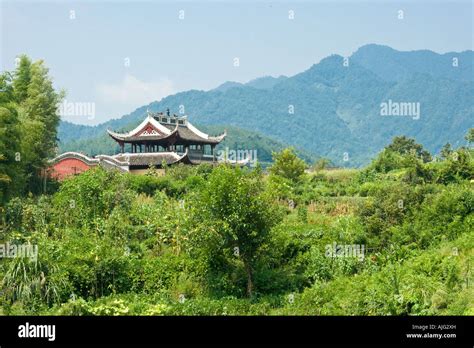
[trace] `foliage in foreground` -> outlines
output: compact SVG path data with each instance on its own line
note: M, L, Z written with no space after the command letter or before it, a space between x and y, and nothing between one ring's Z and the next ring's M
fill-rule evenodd
M137 176L107 171L97 168L66 180L55 194L11 199L6 206L2 219L2 243L38 245L38 258L6 258L0 263L1 287L0 303L2 314L129 315L424 315L472 315L473 301L472 272L474 229L474 194L471 183L473 166L469 149L456 149L457 156L450 155L436 162L425 162L426 154L417 146L419 155L404 148L412 142L398 141L378 156L370 166L362 170L321 169L307 174L291 149L279 154L268 176L258 168L253 170L219 166L215 168L180 166L168 168L165 176L158 176L151 170L149 175ZM327 254L334 245L364 246L364 253L355 255Z

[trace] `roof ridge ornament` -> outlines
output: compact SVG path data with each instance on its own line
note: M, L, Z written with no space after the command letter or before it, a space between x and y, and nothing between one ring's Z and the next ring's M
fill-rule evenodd
M147 107L148 117L143 120L141 124L131 131L122 133L115 132L107 129L108 134L115 140L119 142L123 148L123 143L140 142L146 141L149 142L162 142L163 144L177 136L178 140L172 140L186 143L184 145L192 144L193 142L202 143L216 144L222 141L227 136L227 129L225 129L223 134L216 136L212 136L196 128L189 120L187 115L182 116L174 114L171 116L166 116L161 113L151 113ZM147 123L153 127L158 134L151 130L147 131ZM170 111L168 107L167 113Z

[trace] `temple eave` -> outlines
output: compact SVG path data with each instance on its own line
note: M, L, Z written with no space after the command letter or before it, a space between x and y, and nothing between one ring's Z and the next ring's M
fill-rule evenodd
M174 131L170 134L165 136L152 135L142 136L135 136L123 135L107 130L109 135L118 142L123 143L142 143L140 144L149 143L154 143L158 145L166 144L172 141L173 144L180 144L184 145L195 144L219 144L226 136L226 132L218 136L206 138L198 137L199 136L191 137L185 135L187 134L181 134L178 129Z

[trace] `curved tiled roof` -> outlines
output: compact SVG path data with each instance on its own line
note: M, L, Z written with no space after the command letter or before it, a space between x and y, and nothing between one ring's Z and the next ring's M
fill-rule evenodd
M89 157L83 154L76 152L65 152L48 161L49 163L54 164L60 162L61 160L74 158L80 160L89 165L96 165L100 162L99 161L98 159Z
M112 133L122 137L129 137L138 135L140 131L141 131L149 124L165 135L168 135L170 132L170 130L159 122L153 117L149 114L148 114L146 118L134 129L128 132L124 133L116 133L108 130L109 133Z
M133 134L132 132L124 133L118 133L108 130L107 131L112 138L118 141L128 142L135 141L145 140L150 141L154 141L165 140L169 139L173 137L177 131L177 125L174 130L170 130L165 127L167 129L168 133L164 135L163 134L153 135L148 135L144 136L144 135ZM146 125L139 130L144 128L148 124L144 124Z
M220 143L225 137L227 134L225 130L223 134L216 136L211 136L207 134L202 132L199 130L188 121L187 124L178 126L178 134L180 139L191 142L211 143L214 144ZM168 125L165 126L169 127Z
M91 158L85 155L75 152L66 152L49 161L53 165L63 160L74 158L82 161L90 166L99 165L108 168L115 168L121 171L129 171L131 166L147 166L151 165L160 166L164 160L168 164L172 164L181 162L190 164L191 162L188 156L187 150L185 153L180 155L174 152L141 153L124 153L111 156L109 155L99 155L95 158Z
M181 118L173 118L176 123L174 124L164 124L158 121L154 117L149 114L142 123L133 130L125 133L119 133L107 130L108 134L115 140L121 142L154 141L160 142L161 141L166 142L174 138L175 142L181 140L184 142L194 143L217 144L223 140L227 134L226 131L222 134L218 136L211 136L201 131L187 121L185 117ZM139 133L149 125L155 127L158 131L159 134L145 135ZM182 124L178 124L178 120L183 120Z
M188 162L188 153L187 150L184 154L180 155L174 152L167 152L145 153L128 153L118 154L111 157L118 161L126 163L129 166L140 166L157 165L161 165L164 159L167 164L171 164L181 162Z

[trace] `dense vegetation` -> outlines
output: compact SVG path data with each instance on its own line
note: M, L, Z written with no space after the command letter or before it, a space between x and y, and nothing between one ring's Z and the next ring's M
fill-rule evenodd
M9 197L30 192L36 194L41 190L41 178L42 170L47 166L47 159L54 155L57 142L57 129L59 122L56 105L62 100L63 93L57 93L53 88L51 79L48 75L48 70L44 65L43 61L32 62L27 56L20 56L17 68L13 73L5 72L0 75L0 202L4 202Z
M344 58L336 55L325 58L302 73L286 78L261 78L245 84L229 83L209 91L192 90L176 94L142 107L121 118L92 127L62 123L59 132L62 148L77 151L95 152L87 143L101 144L107 127L118 130L140 122L148 108L153 111L171 110L177 112L182 104L192 122L200 126L219 125L220 131L230 125L261 134L270 138L306 151L317 157L326 157L339 166L358 167L367 165L393 137L402 134L414 138L433 153L438 153L443 145L448 142L457 147L465 145L463 137L467 128L472 127L474 91L473 71L474 55L472 51L447 53L442 55L427 51L400 52L384 46L368 45L362 47L348 59L348 64L344 65ZM405 103L419 103L420 109L419 119L408 116L381 116L381 104L389 100Z
M38 260L19 258L2 260L0 271L2 282L1 309L3 314L144 315L268 315L289 314L314 315L384 315L473 314L472 262L474 255L474 193L472 189L474 166L469 149L461 148L436 161L424 162L425 151L411 139L401 137L396 139L364 170L336 169L320 169L310 172L305 171L306 164L289 149L274 154L274 164L266 174L259 169L242 169L225 166L178 166L167 168L165 176L160 176L151 168L148 175L136 176L97 168L65 180L54 194L11 199L4 208L2 240L14 243L31 243L39 246ZM364 254L328 257L328 246L334 245L364 245Z
M436 157L413 139L405 136L395 137L364 169L335 169L328 159L321 158L310 168L290 147L274 153L269 169L203 165L166 167L164 175L151 168L146 175L134 175L96 168L55 184L42 176L56 144L57 104L62 95L55 92L42 62L33 63L23 56L16 71L1 75L0 122L0 246L4 255L9 246L37 246L37 254L1 258L0 263L0 314L125 315L363 315L473 315L474 301L472 266L474 255L474 161L472 148L446 144ZM465 138L470 146L474 141L474 130L470 129Z

